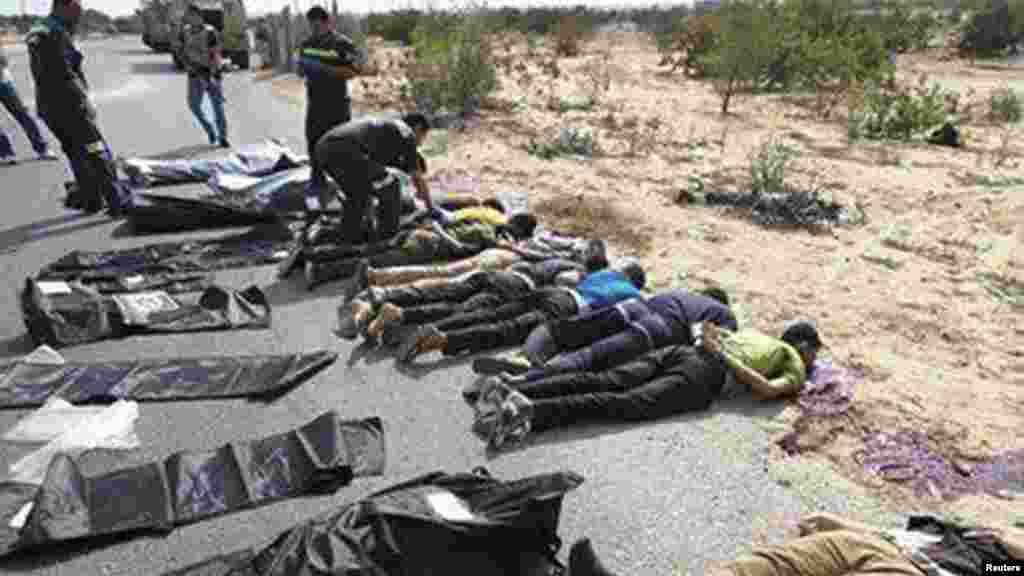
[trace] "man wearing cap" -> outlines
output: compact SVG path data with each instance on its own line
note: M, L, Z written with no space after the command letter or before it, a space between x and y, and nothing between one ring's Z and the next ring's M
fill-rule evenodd
M421 326L404 336L398 350L399 359L407 362L424 353L439 351L448 356L485 351L491 349L522 344L531 330L542 323L572 316L584 311L613 305L624 300L640 297L647 278L643 269L635 260L625 259L609 269L596 271L587 275L574 287L550 287L538 288L525 296L508 302L498 307L458 314L436 323Z
M392 237L398 232L401 214L401 184L395 172L403 172L411 177L418 196L430 212L435 212L428 185L423 175L424 163L418 151L431 127L425 115L414 111L397 118L368 117L348 122L330 129L320 138L315 148L315 160L339 186L345 197L341 224L340 237L343 242L358 244L371 240L385 240ZM370 238L362 225L371 194L379 200L377 238Z
M226 148L231 147L228 139L222 80L221 40L215 28L204 22L201 10L197 4L190 3L186 11L184 27L182 31L182 59L188 75L188 106L207 135L210 143ZM210 122L202 108L204 97L208 97L214 116L214 123Z
M701 327L700 343L695 346L677 345L656 350L627 363L599 372L569 372L535 377L491 376L468 386L462 395L478 412L472 430L493 448L498 448L510 441L520 441L530 433L561 427L588 420L615 420L638 421L661 418L680 413L707 409L715 398L729 398L748 392L761 399L774 399L798 394L806 382L822 344L816 329L809 322L798 322L786 329L780 339L752 330L731 332L707 320Z
M367 55L357 47L351 38L336 31L327 10L316 4L305 13L312 34L300 45L298 53L298 74L305 78L307 95L306 104L305 130L312 171L307 197L312 209L318 209L319 203L328 200L322 197L326 190L326 182L323 169L315 159L316 144L325 133L334 127L351 121L351 101L348 88L348 81L360 75L375 75L377 71L369 66Z

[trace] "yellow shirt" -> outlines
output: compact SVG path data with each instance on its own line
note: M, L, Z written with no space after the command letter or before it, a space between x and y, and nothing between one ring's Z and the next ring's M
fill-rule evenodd
M453 222L477 221L495 226L508 224L508 217L501 212L493 208L484 206L476 206L457 210L454 213Z

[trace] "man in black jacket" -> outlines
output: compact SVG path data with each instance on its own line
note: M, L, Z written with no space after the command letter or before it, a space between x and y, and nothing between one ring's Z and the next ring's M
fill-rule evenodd
M81 16L82 8L79 0L54 0L51 14L28 33L27 40L31 70L36 87L36 103L37 113L60 142L70 162L78 190L69 193L66 203L67 207L93 213L101 211L105 200L111 217L119 218L130 201L130 193L117 179L117 173L111 153L96 123L96 111L89 94L89 86L82 69L83 54L74 46L71 36Z
M326 183L323 169L316 160L315 147L320 138L329 130L351 120L351 102L347 81L359 75L369 75L377 72L368 66L366 54L359 50L350 38L334 30L328 12L318 5L313 7L305 14L312 33L300 46L298 57L298 71L305 79L307 91L307 103L305 129L312 173L307 196L313 203L312 208L317 209L319 202L327 202L321 195L325 193Z

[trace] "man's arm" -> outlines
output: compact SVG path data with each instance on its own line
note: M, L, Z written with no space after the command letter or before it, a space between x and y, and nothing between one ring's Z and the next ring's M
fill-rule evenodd
M432 212L434 209L434 204L430 192L429 185L421 172L417 171L410 175L417 192L417 196L423 201L428 211Z
M722 330L712 322L706 320L702 327L703 333L702 346L709 351L721 353L729 366L734 372L737 381L750 387L757 396L763 399L773 399L797 393L803 384L788 376L781 377L770 380L755 370L747 366L740 360L725 350L722 344Z
M208 47L212 70L215 72L221 69L223 62L223 48L220 36L215 30L210 30L208 36Z

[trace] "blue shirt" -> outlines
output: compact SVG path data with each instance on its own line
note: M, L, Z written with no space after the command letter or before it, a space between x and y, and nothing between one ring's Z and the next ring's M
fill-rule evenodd
M674 333L684 334L689 332L691 324L711 321L734 332L738 330L737 322L730 308L715 299L683 289L674 289L657 295L645 300L648 307L655 313L661 316L671 323Z
M642 297L641 291L623 273L611 270L601 270L588 275L574 288L589 308L603 308L628 299Z

